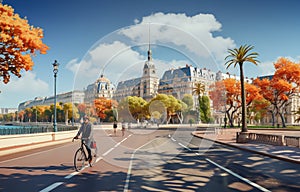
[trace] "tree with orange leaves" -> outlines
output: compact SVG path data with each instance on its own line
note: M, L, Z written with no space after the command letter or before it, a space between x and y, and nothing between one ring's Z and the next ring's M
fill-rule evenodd
M282 127L286 127L285 122L285 118L284 116L286 111L286 107L290 104L290 98L294 96L299 93L300 79L300 64L293 62L286 58L280 58L274 63L275 71L275 75L271 78L261 78L263 79L258 78L254 80L254 84L262 90L260 92L266 100L270 102L271 105L269 109L272 115L273 123L273 127L275 120L275 115L279 115L282 123Z
M36 51L38 51L42 54L45 54L49 47L42 42L43 34L43 30L40 28L36 28L29 24L27 20L20 17L18 14L14 13L14 9L10 6L0 3L0 77L4 83L8 83L10 80L10 75L11 73L17 76L17 77L21 77L20 71L24 68L26 71L31 70L34 64L31 57L35 55Z
M239 114L237 114L241 109L241 104L240 85L240 81L230 78L220 81L216 82L211 89L210 93L210 97L213 101L213 106L215 110L224 110L229 121L229 125L230 127L234 127L234 122L235 118L239 118ZM262 99L262 97L259 92L259 88L251 84L247 83L245 83L245 89L247 93L246 96L246 105L249 109L253 102L253 101ZM251 116L248 112L247 117ZM225 105L225 110L224 108Z
M230 78L220 81L216 82L210 89L209 95L213 102L213 107L215 110L219 110L219 111L223 109L225 112L225 117L227 117L229 121L229 126L232 127L234 126L234 116L238 110L241 106L241 103L239 98L240 92L240 86L238 81L234 79Z
M116 102L117 101L112 100L102 97L94 100L94 105L97 116L101 119L105 119L107 115L106 113L111 110L112 110L112 107L117 105Z

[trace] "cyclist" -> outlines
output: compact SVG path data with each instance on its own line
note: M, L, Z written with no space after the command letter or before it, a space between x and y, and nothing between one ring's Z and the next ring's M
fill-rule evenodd
M78 139L79 135L82 134L81 137L81 138L84 142L86 144L86 148L88 152L88 160L91 165L92 160L91 147L91 145L90 147L92 141L94 141L93 134L92 125L89 120L89 117L85 115L83 119L84 120L77 134L74 138L74 139Z

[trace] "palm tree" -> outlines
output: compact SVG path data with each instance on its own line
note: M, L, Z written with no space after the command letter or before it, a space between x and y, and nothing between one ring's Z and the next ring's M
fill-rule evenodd
M197 95L198 97L198 107L199 105L198 114L199 112L198 119L199 117L198 121L200 118L200 109L201 95L203 95L205 91L205 86L204 84L200 82L196 82L194 87L192 89L192 93L193 95Z
M254 52L248 53L255 47L248 45L243 45L238 48L232 49L228 49L229 56L226 56L225 60L230 59L224 64L227 65L227 70L233 63L235 68L237 64L239 64L240 70L241 93L242 105L242 132L247 132L246 115L246 96L245 91L244 80L243 63L246 62L250 62L256 65L260 62L257 59L258 53Z

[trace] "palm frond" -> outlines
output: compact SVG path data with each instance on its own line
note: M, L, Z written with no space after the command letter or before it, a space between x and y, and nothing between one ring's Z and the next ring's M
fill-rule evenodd
M235 68L237 64L242 64L247 61L256 65L260 62L256 59L259 54L255 52L249 52L255 47L247 44L239 47L240 48L228 49L229 56L228 54L224 59L228 61L224 64L228 67L225 68L228 69L233 63L234 65Z

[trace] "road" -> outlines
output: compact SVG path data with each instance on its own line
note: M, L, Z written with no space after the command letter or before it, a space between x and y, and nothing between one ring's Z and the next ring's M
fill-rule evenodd
M274 159L229 147L198 138L192 136L189 128L171 129L134 129L127 131L123 137L120 130L115 137L112 130L99 129L95 130L95 136L99 149L97 161L92 167L87 167L80 172L76 172L73 167L73 156L80 143L78 142L62 144L20 153L0 158L0 191L54 191L58 192L75 191L300 191L300 172L299 165Z

